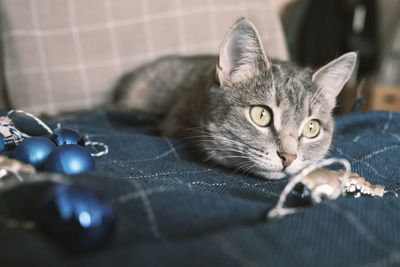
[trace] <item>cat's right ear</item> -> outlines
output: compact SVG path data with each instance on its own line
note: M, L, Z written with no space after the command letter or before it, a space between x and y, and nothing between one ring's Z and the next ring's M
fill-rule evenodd
M354 52L349 52L336 59L332 61L315 72L312 77L312 81L331 99L335 99L351 76L355 67L357 60L357 54Z
M230 29L222 44L217 64L216 65L216 76L219 82L223 87L230 83L234 83L243 80L245 80L257 74L262 67L269 69L269 61L265 53L257 31L252 23L246 19L242 18L235 23Z

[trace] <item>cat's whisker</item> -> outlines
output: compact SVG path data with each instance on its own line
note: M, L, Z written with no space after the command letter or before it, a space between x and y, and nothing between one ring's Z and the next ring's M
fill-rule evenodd
M199 140L208 141L212 141L219 140L227 142L227 143L238 144L238 142L233 140L216 135L210 134L209 133L205 134L191 135L192 136L181 138L184 140L190 141L193 140L197 141Z
M251 171L255 166L253 162L249 160L239 165L232 173L233 174L238 173L236 172L241 172L243 174L250 173Z
M226 137L219 136L217 137L225 140L228 142L230 142L235 145L240 145L247 148L250 148L263 154L264 154L264 151L263 151L258 148L254 147L249 144L243 144L243 143L239 141L226 138ZM237 136L233 135L234 136L236 137ZM239 137L236 138L240 139L239 138Z
M221 143L228 145L239 146L246 146L240 142L232 140L226 139L222 139L218 137L216 138L215 139L215 140L220 142Z
M227 149L215 148L206 148L206 150L211 156L212 158L213 154L216 154L216 151L232 153L235 153L239 155L225 155L222 157L227 158L247 158L245 154L241 151ZM220 154L219 152L218 154Z
M214 141L217 141L208 137L200 136L196 137L198 138L191 138L194 140L191 140L187 139L186 142L190 144L201 144L205 147L212 147L214 146L220 148L221 146L221 144ZM232 145L234 145L236 147L245 147L243 144L235 142L233 142ZM225 146L222 148L230 148L230 146Z
M228 156L224 156L224 158L243 158L241 159L245 158L243 159L249 158L247 156L243 155L244 156L236 155L226 155Z
M213 149L221 151L227 151L236 152L242 154L245 152L243 150L235 149L237 148L225 147L220 147L216 145L212 146L205 146L206 150L207 148L209 149Z
M241 148L245 147L245 145L239 142L222 137L213 135L197 135L196 137L192 137L193 140L191 140L187 139L187 142L194 144L202 145L206 150L214 149L215 150L223 151L228 152L226 151L242 154L245 152L236 148L232 148L231 145ZM228 146L227 146L222 147L214 142L218 139L222 139Z
M268 152L263 151L257 148L244 144L239 141L233 140L226 137L215 134L209 134L211 133L203 134L199 133L198 135L195 135L190 138L190 142L193 142L198 144L202 144L202 148L199 149L206 151L206 161L215 160L215 157L221 157L221 153L225 154L222 158L229 159L241 159L241 163L235 163L239 165L234 169L233 174L239 172L243 174L248 174L253 172L254 168L257 168L256 164L251 160L250 160L248 155L255 155L259 157L263 164L270 165L270 163L267 159ZM277 172L279 169L276 169ZM267 162L263 161L267 160Z
M203 128L201 127L193 127L190 129L194 131L200 133L196 135L192 134L189 138L185 138L187 142L192 140L192 139L196 142L200 143L201 142L207 142L220 141L223 143L230 144L236 146L245 147L246 145L236 140L233 140L220 135L217 135L209 132ZM256 150L258 149L254 148L252 148Z

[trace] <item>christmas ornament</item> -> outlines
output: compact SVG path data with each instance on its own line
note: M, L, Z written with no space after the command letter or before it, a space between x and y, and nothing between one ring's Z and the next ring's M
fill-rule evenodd
M87 144L93 151L93 156L99 157L108 153L108 146L102 143L89 141L85 144L84 139L74 130L59 127L53 131L42 121L31 114L21 111L12 110L6 115L9 117L0 117L0 153L12 150L15 160L0 155L0 196L3 200L3 206L8 208L0 212L11 211L0 215L0 224L30 230L40 227L46 231L70 252L80 252L91 251L104 245L105 241L109 238L115 223L115 215L111 201L95 190L81 185L74 185L70 177L61 174L74 175L94 169L94 161L91 155L85 147ZM17 202L24 206L12 210L16 203L12 203L17 192L27 201ZM44 169L50 173L34 171ZM39 210L35 209L39 206Z
M44 137L32 137L27 139L26 139L19 144L14 151L13 155L15 159L17 159L27 164L33 165L37 170L41 170L43 166L43 163L46 159L52 150L56 148L55 144L48 139Z
M0 117L0 153L2 153L6 151L9 151L15 148L19 142L24 141L22 140L28 136L24 134L23 134L12 125L12 121L7 117Z
M342 195L353 194L357 199L361 194L373 196L382 197L386 193L394 193L396 192L386 191L382 185L372 185L363 178L351 172L350 163L344 159L326 159L311 165L302 170L293 177L286 186L281 194L278 202L275 207L268 212L267 219L277 219L302 210L307 207L321 202L328 199L335 199ZM339 163L345 167L345 171L334 171L322 168L322 167Z
M4 152L6 150L4 138L4 135L0 133L0 153Z
M50 138L57 146L61 146L67 144L77 144L83 146L85 146L85 142L83 138L79 134L79 133L71 129L63 128L59 128L54 130L52 134L51 133Z
M21 132L28 136L45 136L52 133L52 131L49 126L48 126L41 120L32 114L21 110L11 110L7 113L7 117L11 121L13 126Z
M67 144L56 148L51 152L47 159L44 163L44 171L55 172L69 175L73 175L89 171L94 170L94 161L89 152L83 147L79 145Z
M104 245L105 241L109 238L114 226L115 220L115 214L110 200L98 192L90 188L79 185L70 185L60 184L53 187L48 193L43 196L40 207L38 220L51 236L57 240L66 249L71 252L79 253L96 249Z

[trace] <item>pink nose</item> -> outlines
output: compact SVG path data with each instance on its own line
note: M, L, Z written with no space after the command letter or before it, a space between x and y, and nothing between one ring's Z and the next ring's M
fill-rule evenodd
M283 152L277 152L278 156L281 158L283 167L285 168L289 166L297 157L297 155L296 154L292 154Z

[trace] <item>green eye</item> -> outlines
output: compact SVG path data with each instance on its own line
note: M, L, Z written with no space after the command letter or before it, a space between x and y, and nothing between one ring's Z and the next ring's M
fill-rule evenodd
M320 130L320 125L318 121L316 120L309 120L305 125L302 133L304 137L309 138L313 138L315 137L319 134Z
M271 119L271 114L269 110L265 107L261 106L252 106L250 110L250 116L253 122L257 125L261 127L265 127L266 126L270 123Z

